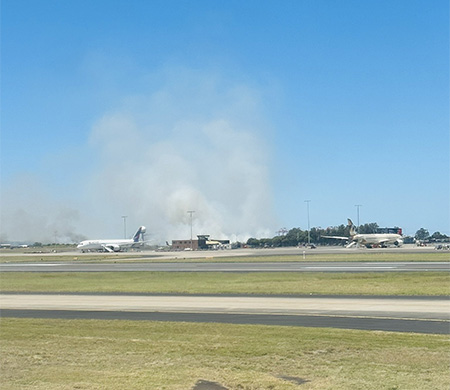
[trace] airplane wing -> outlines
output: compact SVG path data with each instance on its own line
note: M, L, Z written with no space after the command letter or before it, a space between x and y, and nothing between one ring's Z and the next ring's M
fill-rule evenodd
M343 240L347 240L351 239L349 237L335 236L321 236L321 238L327 238L336 239Z

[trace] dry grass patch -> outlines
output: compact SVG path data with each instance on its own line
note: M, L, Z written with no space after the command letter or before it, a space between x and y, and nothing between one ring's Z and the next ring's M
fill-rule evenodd
M215 382L229 389L334 389L448 389L450 385L448 370L449 353L448 336L388 333L347 330L245 325L174 323L169 322L19 319L1 319L1 375L2 389L161 389L192 389L199 380ZM306 381L300 385L284 378L301 378Z

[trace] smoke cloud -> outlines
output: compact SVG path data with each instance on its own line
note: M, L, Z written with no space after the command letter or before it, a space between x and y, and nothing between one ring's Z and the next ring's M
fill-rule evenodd
M260 96L256 91L244 85L228 84L218 77L178 69L163 73L163 82L151 94L126 99L120 108L101 117L93 127L89 143L101 157L101 163L91 182L92 198L100 202L110 210L125 210L130 220L146 225L151 238L157 242L163 242L167 240L190 238L190 210L194 211L193 216L193 234L210 234L213 238L245 239L252 235L259 236L267 234L273 229L272 199L269 166L270 156L267 141L270 132L265 122Z
M140 224L147 227L146 239L159 244L176 239L190 238L191 223L189 211L194 211L192 218L193 235L208 234L217 239L244 240L251 236L270 236L274 229L270 172L270 142L271 132L261 94L263 90L241 82L231 82L216 74L178 68L164 70L144 78L139 93L124 94L116 108L98 117L92 127L86 144L77 149L79 153L68 152L73 145L68 145L67 153L48 153L45 180L36 173L18 177L6 188L2 188L1 241L77 242L84 238L121 238L122 216L127 215L127 236L131 236ZM59 167L57 174L52 167Z
M2 200L0 234L0 241L5 242L10 240L14 242L69 243L76 243L86 237L76 232L76 226L79 222L79 211L69 206L62 200L56 201L54 197L46 191L41 182L35 175L23 174L16 177L14 181L2 193Z

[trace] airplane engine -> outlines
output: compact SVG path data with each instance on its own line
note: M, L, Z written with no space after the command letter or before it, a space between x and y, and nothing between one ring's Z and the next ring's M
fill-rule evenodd
M404 245L403 244L403 240L402 239L398 239L398 240L394 242L394 245L399 247L400 246Z
M112 246L108 246L115 252L119 252L120 250L120 246L118 245L110 245Z

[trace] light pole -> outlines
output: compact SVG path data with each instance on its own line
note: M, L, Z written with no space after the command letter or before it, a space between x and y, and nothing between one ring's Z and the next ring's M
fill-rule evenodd
M193 236L192 238L193 234L192 224L193 218L192 220L193 216L193 213L196 211L190 210L192 211L188 211L186 212L190 214L191 236L190 239L191 250L193 250L193 241L192 243Z
M357 207L357 227L359 230L360 220L360 211L359 211L361 206L363 205L358 204L354 206Z
M307 205L307 214L308 230L308 244L310 247L310 223L309 208L309 204L311 200L305 200L305 201Z
M124 236L125 240L127 238L126 231L126 220L127 216L122 216L124 223Z

